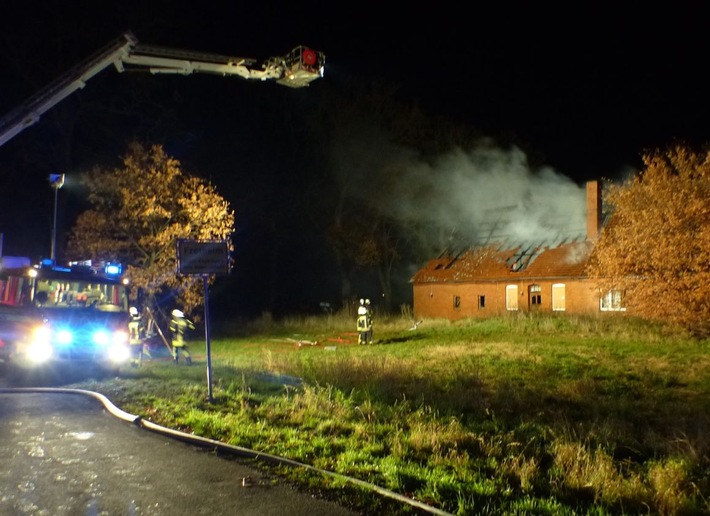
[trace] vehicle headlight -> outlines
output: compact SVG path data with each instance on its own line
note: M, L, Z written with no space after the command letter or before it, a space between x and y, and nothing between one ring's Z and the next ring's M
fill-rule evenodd
M35 342L30 345L27 350L27 356L31 361L35 363L39 363L44 362L50 359L53 353L53 349L51 345L47 342Z
M51 333L49 328L43 326L34 329L32 336L32 339L27 348L27 358L35 363L40 363L49 360L53 353L53 349L50 340Z
M112 341L114 345L120 345L127 344L129 339L128 332L122 330L118 330L113 333L113 337Z
M119 344L115 344L109 349L108 354L109 359L114 362L118 363L127 361L130 357L130 351L128 345Z
M34 328L32 334L32 340L31 338L32 343L50 343L51 332L49 328L45 326L39 326Z
M63 345L68 345L72 343L73 339L73 334L70 330L66 329L61 329L56 332L56 340L58 344Z
M94 343L102 346L107 345L110 341L109 333L105 330L98 330L93 333L92 338Z

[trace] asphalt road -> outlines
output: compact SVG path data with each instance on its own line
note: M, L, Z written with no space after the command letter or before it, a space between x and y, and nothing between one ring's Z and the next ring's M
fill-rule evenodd
M0 393L0 514L5 516L20 515L58 516L71 515L171 515L282 515L334 516L355 514L338 505L318 499L265 477L244 460L221 457L203 449L149 431L121 420L108 413L98 400L77 394L33 393Z

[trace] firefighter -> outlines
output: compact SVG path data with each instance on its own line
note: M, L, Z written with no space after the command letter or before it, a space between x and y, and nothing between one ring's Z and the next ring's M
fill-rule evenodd
M131 356L131 360L130 363L132 367L137 367L141 365L143 350L143 340L144 328L142 323L142 319L136 307L130 307L129 311L130 315L130 320L128 325L129 329L129 340Z
M362 345L367 344L368 338L368 313L367 308L365 305L365 300L360 298L360 301L357 313L357 323L358 341L358 345Z
M178 309L172 310L172 316L170 324L170 330L172 334L172 343L173 361L178 365L179 355L182 354L188 366L192 364L191 356L186 344L184 337L185 332L187 329L194 330L195 326L189 319L185 318L184 313Z
M371 304L369 299L365 299L366 317L367 322L366 325L367 330L366 337L367 344L374 344L373 321L373 317Z

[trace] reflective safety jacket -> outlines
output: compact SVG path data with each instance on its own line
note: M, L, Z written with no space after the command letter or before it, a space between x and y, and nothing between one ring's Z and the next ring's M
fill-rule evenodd
M172 333L172 345L175 347L181 347L185 345L184 336L185 331L188 329L194 330L195 328L194 324L189 320L183 317L173 317L170 324L170 328L169 328Z

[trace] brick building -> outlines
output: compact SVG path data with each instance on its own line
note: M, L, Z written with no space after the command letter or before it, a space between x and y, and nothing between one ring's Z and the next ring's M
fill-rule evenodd
M586 233L571 235L551 244L529 242L524 244L512 245L493 243L468 249L456 255L447 255L431 260L412 277L414 314L416 318L445 318L449 319L480 318L516 312L535 312L583 314L623 310L620 297L616 292L603 295L586 274L586 267L602 224L601 184L595 180L586 184Z

